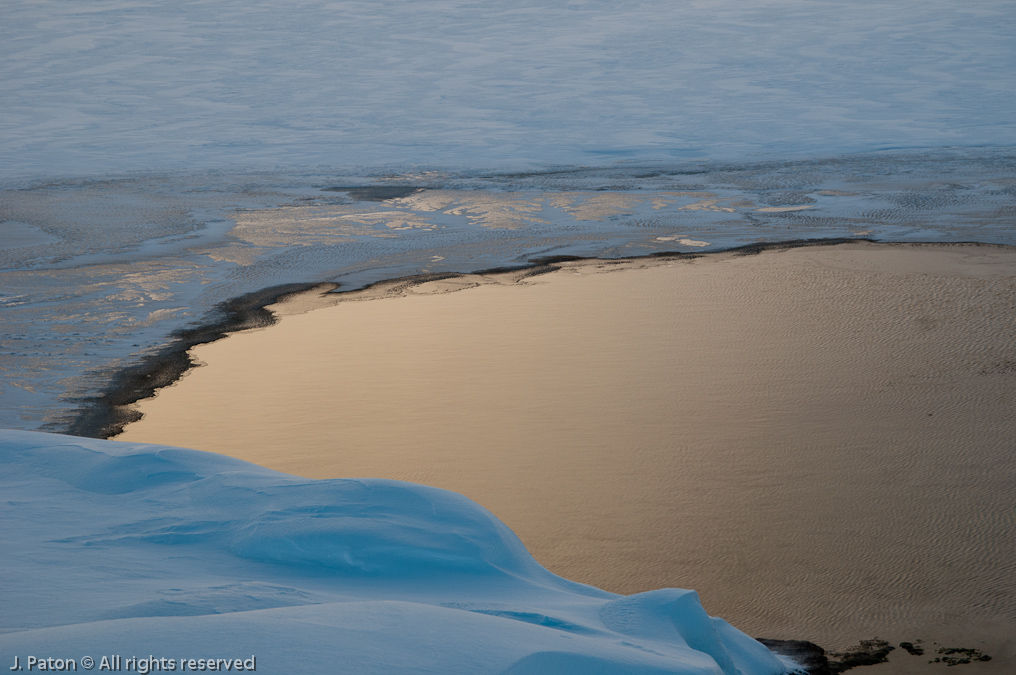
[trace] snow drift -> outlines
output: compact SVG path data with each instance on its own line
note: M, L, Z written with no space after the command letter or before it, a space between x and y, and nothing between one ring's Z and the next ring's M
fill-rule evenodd
M674 673L722 675L777 675L789 666L746 635L704 612L695 591L666 589L625 597L561 579L539 566L511 531L487 511L459 494L419 485L376 479L311 480L283 474L223 456L193 450L16 431L0 431L2 501L0 574L4 580L0 633L0 654L10 665L16 657L93 658L98 666L103 656L181 659L255 659L260 672L453 673Z

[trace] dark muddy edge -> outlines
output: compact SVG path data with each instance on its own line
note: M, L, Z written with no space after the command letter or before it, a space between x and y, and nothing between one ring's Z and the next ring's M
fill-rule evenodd
M308 290L318 285L313 283L294 284L269 287L219 303L207 314L199 325L173 331L168 343L156 351L125 367L104 373L108 378L108 384L94 396L81 399L78 409L70 413L68 422L54 425L46 430L94 438L109 438L122 432L125 425L141 418L141 414L131 406L138 401L152 397L158 389L173 384L195 365L188 351L194 346L217 341L234 332L273 325L278 320L266 307L288 296Z
M317 287L321 283L293 283L265 288L219 303L197 326L180 329L172 333L168 343L159 349L120 369L97 373L108 382L96 395L80 399L78 408L68 413L66 421L47 425L47 431L78 436L107 439L122 433L126 425L140 419L142 414L133 407L138 401L154 396L157 390L173 384L196 365L188 352L192 347L217 341L234 332L271 326L278 320L267 307L287 297ZM535 257L519 265L490 268L467 272L430 273L399 277L341 291L350 292L385 285L398 290L437 280L473 275L490 275L525 272L527 278L558 270L561 263L596 259L605 263L644 259L680 259L687 260L721 254L744 256L811 246L828 246L862 241L872 243L877 240L865 238L823 238L754 243L732 248L691 252L666 251L617 259L563 255Z

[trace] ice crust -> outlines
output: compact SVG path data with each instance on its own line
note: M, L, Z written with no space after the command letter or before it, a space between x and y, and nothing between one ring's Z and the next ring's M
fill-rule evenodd
M0 191L0 307L4 328L0 341L0 427L65 432L77 406L109 385L111 371L165 344L170 333L193 322L209 322L216 303L278 285L335 282L346 290L377 281L422 273L466 272L520 264L548 255L619 257L667 251L704 252L763 241L861 236L891 241L1016 243L1016 163L1010 150L977 149L859 155L816 160L745 163L624 164L529 173L340 171L243 174L148 175L125 178L33 181Z
M376 0L360 2L245 0L182 0L173 3L121 0L92 2L12 0L3 4L0 105L0 176L77 175L115 171L238 167L426 165L488 167L696 157L811 156L906 147L1010 145L1016 142L1015 13L1005 0L903 2L899 1L755 0L670 1L554 0L476 3L459 0Z
M562 579L540 567L510 530L486 510L459 494L415 484L376 479L311 480L279 473L221 455L172 447L104 441L25 431L0 431L0 466L3 611L0 615L0 655L12 663L14 654L74 658L112 654L182 658L258 658L258 672L357 673L676 673L721 675L778 675L788 668L759 643L705 612L694 590L665 589L624 597Z
M1005 0L903 2L800 0L562 0L479 3L456 0L291 1L257 0L94 0L9 0L0 11L0 304L6 327L0 343L0 427L67 432L72 409L107 384L110 371L165 342L171 332L202 318L218 302L280 283L338 282L347 286L421 272L467 271L516 264L545 254L619 256L800 238L862 236L890 240L1013 242L1013 145L1016 141L1016 14ZM403 196L383 203L328 188L380 184ZM653 192L703 193L686 199Z

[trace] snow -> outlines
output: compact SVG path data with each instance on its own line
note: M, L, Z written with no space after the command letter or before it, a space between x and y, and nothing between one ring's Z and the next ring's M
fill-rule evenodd
M353 286L424 271L473 271L551 254L618 256L796 238L867 236L886 240L1012 242L1012 147L1016 140L1016 12L1007 0L905 2L901 0L513 0L494 4L459 0L182 0L168 4L143 0L8 0L0 12L0 303L6 327L0 346L0 427L67 430L67 413L106 384L110 369L154 346L225 299L273 285L324 281ZM383 202L351 192L321 192L324 187L377 185L429 189ZM711 194L681 200L664 191Z
M95 2L11 0L1 10L0 176L79 175L130 170L220 168L411 165L490 167L601 162L622 159L741 158L755 156L817 156L903 147L1010 146L1016 141L1016 48L1016 13L1006 0L855 1L803 0L522 0L480 4L466 0L297 0L184 0L167 4L137 0L100 0Z
M510 530L483 508L455 493L414 484L375 479L310 480L282 474L224 456L192 450L20 431L0 431L0 469L3 611L0 615L0 656L5 659L100 657L256 659L259 672L456 673L676 673L720 675L767 675L787 672L787 665L740 631L706 614L694 590L665 589L624 597L559 578L537 564Z
M65 429L77 406L107 385L111 371L165 343L174 330L203 319L221 301L276 284L333 282L348 288L419 272L465 272L559 254L616 257L672 250L715 250L760 241L856 235L894 241L979 241L1016 244L1012 147L1016 140L1016 13L1006 0L850 0L515 0L486 4L460 0L184 0L163 4L144 0L9 0L0 7L0 300L0 427ZM377 481L307 481L204 453L2 430L1 656L112 654L247 658L271 672L582 672L777 673L784 667L733 628L705 615L691 591L664 590L623 599L557 578L538 566L497 519L461 497L419 486ZM336 186L426 188L384 201Z

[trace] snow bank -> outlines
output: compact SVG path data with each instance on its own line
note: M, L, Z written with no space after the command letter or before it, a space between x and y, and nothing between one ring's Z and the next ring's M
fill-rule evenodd
M773 675L786 672L784 664L755 641L719 619L707 617L694 591L666 589L623 598L557 577L535 562L512 532L488 512L461 495L419 485L374 479L310 480L282 474L227 457L192 450L17 431L0 431L1 541L0 571L4 592L0 625L0 658L25 665L28 656L83 660L114 656L165 659L180 668L180 659L255 659L259 672L458 673L675 673L722 675Z

